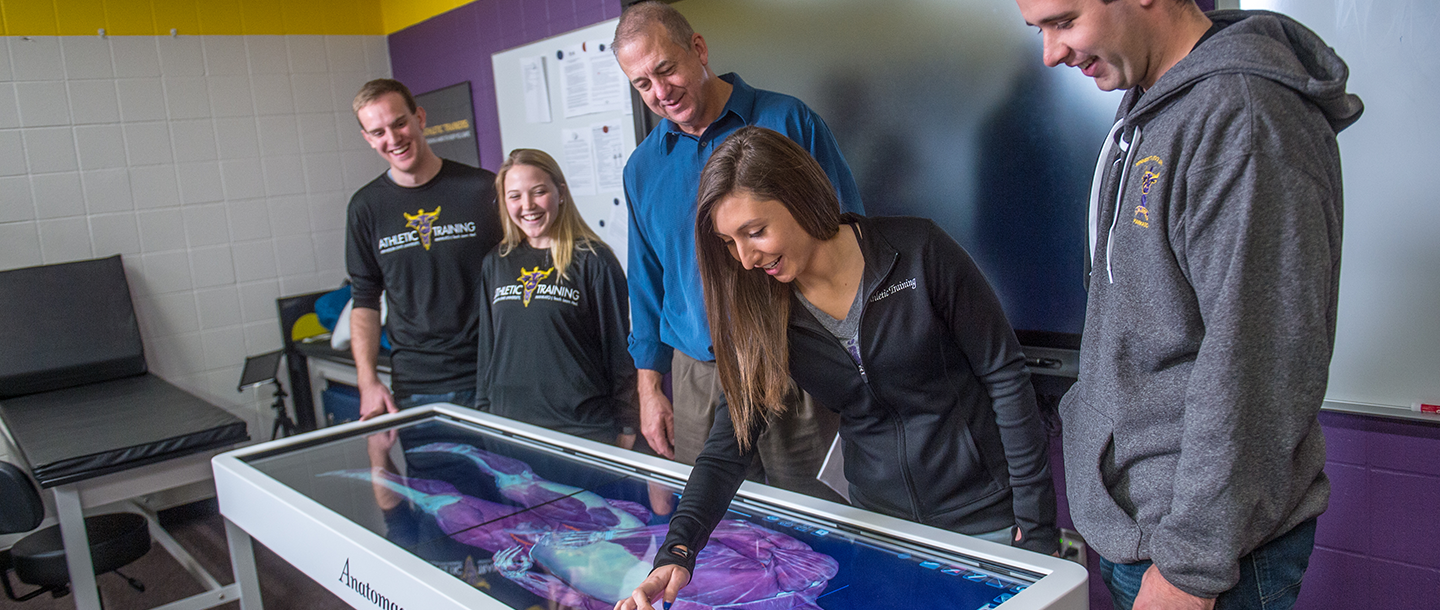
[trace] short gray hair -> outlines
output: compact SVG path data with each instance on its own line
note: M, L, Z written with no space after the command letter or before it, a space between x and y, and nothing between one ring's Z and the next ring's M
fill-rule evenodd
M686 18L677 10L668 4L655 0L645 0L626 7L622 12L611 48L614 53L640 36L644 35L651 25L657 23L661 25L675 44L688 49L694 34L694 30Z

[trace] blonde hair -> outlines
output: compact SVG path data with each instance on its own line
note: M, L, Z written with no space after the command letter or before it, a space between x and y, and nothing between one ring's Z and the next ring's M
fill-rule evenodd
M537 168L545 172L553 183L559 196L559 204L555 219L549 228L552 243L549 249L554 268L559 272L558 277L568 278L568 265L573 260L576 247L594 253L594 244L605 244L586 223L577 210L562 171L554 158L541 150L520 148L512 151L497 173L495 182L497 195L498 211L502 221L504 235L499 250L500 257L507 256L527 237L509 216L504 183L509 170L518 164Z

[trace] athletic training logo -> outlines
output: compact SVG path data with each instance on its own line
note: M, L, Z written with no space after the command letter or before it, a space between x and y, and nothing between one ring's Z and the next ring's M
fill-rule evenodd
M432 239L434 224L438 218L442 208L438 205L433 212L426 213L423 208L419 209L415 215L402 212L407 221L406 226L415 230L419 237L423 246L426 250L430 249Z
M542 271L538 265L533 270L527 271L522 265L521 269L522 275L516 279L522 284L524 291L522 301L524 306L528 308L531 298L540 282L549 277L554 271L553 267Z
M1143 228L1149 228L1150 217L1149 210L1150 203L1149 196L1155 184L1161 177L1160 170L1163 166L1163 161L1157 156L1152 155L1137 162L1136 167L1152 163L1143 173L1141 177L1141 199L1140 204L1134 208L1132 222Z

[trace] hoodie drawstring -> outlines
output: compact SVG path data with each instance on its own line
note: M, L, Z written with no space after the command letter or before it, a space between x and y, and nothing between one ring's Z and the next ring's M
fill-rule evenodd
M1142 131L1140 127L1136 127L1130 140L1126 141L1120 131L1124 124L1123 119L1114 124L1108 134L1096 167L1095 173L1092 183L1091 196L1088 214L1088 240L1092 267L1098 239L1098 222L1100 210L1100 192L1104 174L1111 152L1117 144L1125 154L1120 179L1116 189L1114 214L1107 238L1106 251L1107 261L1107 276L1109 283L1114 284L1112 261L1111 257L1114 232L1118 222L1121 200L1133 156L1138 149ZM1118 131L1121 137L1115 138Z

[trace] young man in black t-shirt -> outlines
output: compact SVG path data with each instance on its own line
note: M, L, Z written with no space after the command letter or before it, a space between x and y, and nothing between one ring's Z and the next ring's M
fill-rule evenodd
M352 282L351 347L358 371L362 420L412 406L444 401L473 407L476 364L476 297L483 257L500 239L493 173L437 157L424 138L425 113L402 82L379 78L366 84L356 96L353 107L365 138L391 168L355 193L347 211L347 268ZM386 323L390 331L393 394L380 382L376 369L380 332L380 302L382 291L388 307Z

